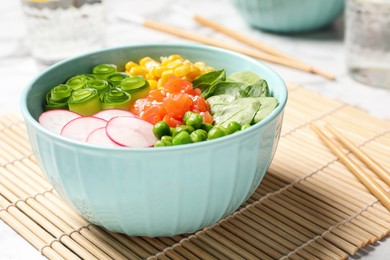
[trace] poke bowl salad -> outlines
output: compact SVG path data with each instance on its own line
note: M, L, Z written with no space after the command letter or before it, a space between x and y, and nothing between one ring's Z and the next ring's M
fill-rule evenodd
M32 149L38 165L57 193L79 213L92 223L103 226L109 230L130 235L155 236L166 236L193 232L215 223L233 212L255 191L265 174L276 151L282 125L284 108L287 101L287 88L277 73L259 61L237 53L213 47L191 44L142 44L105 49L78 56L56 64L42 72L26 86L21 95L21 108Z
M191 61L177 54L159 57L159 61L147 56L136 61L132 60L126 62L124 70L119 70L115 64L97 64L86 74L73 75L65 81L51 88L42 100L45 110L39 117L39 122L48 129L67 138L93 144L123 147L161 147L188 144L215 139L241 131L262 120L278 106L278 100L270 94L267 82L259 75L250 71L238 71L228 74L224 68L214 68L202 61Z

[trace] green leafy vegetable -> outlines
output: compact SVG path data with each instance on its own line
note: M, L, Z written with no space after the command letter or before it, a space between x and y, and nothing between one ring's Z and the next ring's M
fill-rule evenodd
M229 94L233 95L237 97L246 97L247 93L246 88L250 86L246 83L242 82L236 82L222 81L224 82L219 82L214 85L214 87L212 95L216 95Z
M268 85L266 80L260 79L245 89L247 98L248 97L265 97L269 96L269 90Z
M244 125L250 125L258 122L265 118L278 105L278 101L274 98L268 96L270 95L267 82L253 72L247 71L230 74L225 80L213 81L211 76L207 77L208 81L205 80L200 82L212 82L205 90L202 94L206 98L210 105L211 114L212 114L216 125L227 127L231 122L236 122L243 126Z
M194 88L198 88L202 91L202 95L203 97L207 97L213 94L211 90L213 85L214 85L219 82L227 80L226 79L226 72L223 68L222 70L214 71L206 73L198 77L192 81L193 86Z
M226 80L229 81L242 82L252 85L256 82L262 79L256 74L250 71L244 71L242 72L237 72L232 74L228 76Z
M254 123L257 123L261 121L262 120L276 108L278 104L278 100L276 98L272 97L260 97L259 100L260 100L261 106L259 110L257 112L254 118Z
M255 115L261 106L260 101L255 98L238 98L233 101L229 103L222 106L215 107L211 106L211 109L215 123L216 125L220 125L226 127L231 121L235 121L242 125L247 124L251 124Z
M257 123L266 117L270 113L271 113L278 104L278 100L273 97L246 97L242 98L229 94L225 94L223 95L219 95L213 96L207 99L210 105L211 112L213 116L216 125L227 127L230 122L235 121L242 125L251 124Z

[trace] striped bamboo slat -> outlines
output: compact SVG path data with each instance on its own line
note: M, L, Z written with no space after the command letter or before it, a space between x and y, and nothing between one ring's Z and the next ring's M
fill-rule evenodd
M191 234L157 238L133 237L111 232L103 228L91 224L70 208L51 187L37 165L29 144L22 118L18 113L0 117L0 218L28 241L48 259L322 259L345 259L362 248L387 236L390 231L390 214L380 203L322 143L309 127L311 123L331 123L386 169L390 169L390 121L378 119L360 110L335 100L331 100L297 85L289 84L290 94L284 117L284 123L278 150L264 179L252 196L233 214L212 226ZM347 150L347 154L387 190L388 186Z

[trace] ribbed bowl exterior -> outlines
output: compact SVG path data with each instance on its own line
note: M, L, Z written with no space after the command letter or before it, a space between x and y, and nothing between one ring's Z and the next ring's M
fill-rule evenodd
M31 82L23 92L21 100L22 113L26 121L27 130L34 153L41 168L57 192L82 215L93 223L103 226L110 230L131 235L154 236L169 236L184 233L190 233L212 224L235 211L254 191L261 181L275 153L281 129L284 107L287 100L287 92L283 81L272 70L251 58L216 48L185 44L128 46L95 52L63 62L48 69ZM172 54L177 53L193 61L203 61L217 68L226 68L228 73L239 70L251 70L266 78L274 96L279 99L280 104L266 120L244 131L223 138L196 144L158 148L110 148L76 142L51 133L39 125L37 118L42 111L42 102L44 95L53 85L61 82L75 74L86 73L94 65L107 62L123 64L130 59L135 60L145 56L158 57Z
M310 31L322 28L332 22L341 13L344 8L344 0L230 0L246 22L253 26L264 30L283 33L289 33Z

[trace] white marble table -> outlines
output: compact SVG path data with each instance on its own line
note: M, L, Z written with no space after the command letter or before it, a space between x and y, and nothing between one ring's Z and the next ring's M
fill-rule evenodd
M184 28L190 29L222 40L231 41L224 36L207 28L201 27L184 15L174 11L172 7L178 5L228 26L243 33L293 55L317 67L336 75L337 81L333 82L323 78L276 65L270 64L285 80L301 84L310 89L331 98L335 98L367 111L373 115L390 120L390 90L377 89L357 83L348 76L345 66L342 25L342 18L335 22L333 26L318 32L292 36L269 34L249 27L243 21L227 0L199 0L195 1L189 0L176 1L172 0L151 0L145 1L137 0L129 1L111 0L106 2L108 27L106 45L107 47L130 44L150 42L177 42L185 40L138 26L118 18L123 14L135 12L146 17L172 24L179 24ZM26 30L24 24L19 1L3 1L0 5L0 69L2 94L0 96L0 116L9 113L19 111L19 94L21 90L39 71L34 61L29 54L28 43L25 39ZM0 259L44 259L37 250L0 220ZM390 238L360 252L352 258L373 259L389 259L390 253Z

